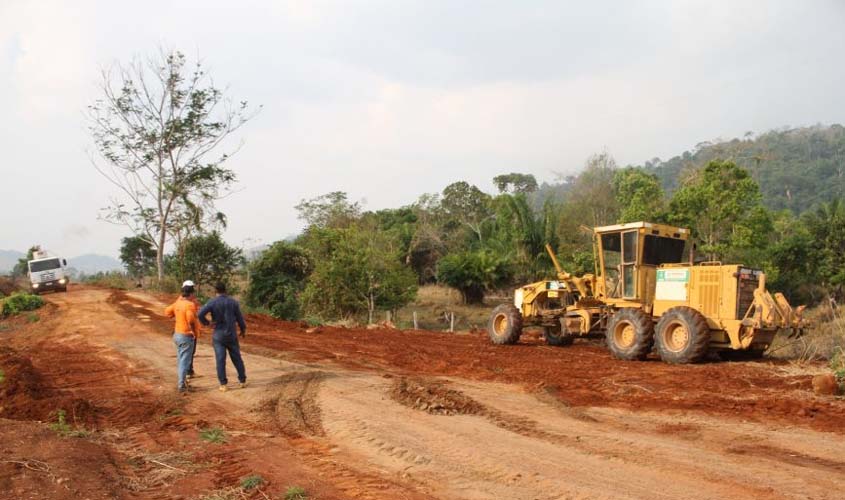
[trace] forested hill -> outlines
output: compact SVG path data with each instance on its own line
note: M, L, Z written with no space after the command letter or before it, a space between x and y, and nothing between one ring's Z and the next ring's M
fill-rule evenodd
M656 158L646 163L645 168L659 177L665 190L670 193L676 190L685 177L714 159L730 160L747 169L759 184L765 206L774 210L789 209L796 213L801 213L819 202L825 202L845 196L845 127L835 124L830 126L817 126L801 128L773 130L756 136L750 133L741 138L726 141L704 142L699 144L692 150L665 161Z

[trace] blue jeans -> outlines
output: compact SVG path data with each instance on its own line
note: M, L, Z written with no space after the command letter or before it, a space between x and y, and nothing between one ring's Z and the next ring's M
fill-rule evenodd
M220 385L226 386L228 382L226 374L226 357L227 351L231 360L237 371L239 383L244 383L246 379L245 367L240 352L238 339L236 335L219 335L216 331L213 336L213 346L215 354L217 375Z
M193 336L179 333L173 333L173 341L177 349L177 360L178 390L186 390L186 375L190 367L192 360L192 353L195 344L195 340Z
M190 358L189 366L186 374L193 377L195 374L193 364L194 359L196 352L198 342L199 341L195 339L193 343L193 346L191 351Z

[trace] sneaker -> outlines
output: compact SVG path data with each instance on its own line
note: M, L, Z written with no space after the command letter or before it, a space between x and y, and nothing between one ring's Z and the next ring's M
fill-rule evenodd
M194 374L193 373L189 373L187 374L186 375L186 379L190 379L194 378Z
M229 388L225 385L221 385L218 390L221 392L226 392L228 389Z
M243 382L239 383L239 388L244 389L242 388L246 388L248 384L248 382L244 381L246 382Z

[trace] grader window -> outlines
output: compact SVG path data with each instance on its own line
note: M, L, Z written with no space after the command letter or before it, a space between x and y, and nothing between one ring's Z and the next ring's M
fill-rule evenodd
M646 235L643 250L643 264L656 266L661 264L674 263L680 263L682 259L685 242L684 240L650 235Z
M632 298L636 297L636 274L635 269L637 262L637 250L638 233L635 231L629 231L622 234L623 238L623 260L622 264L624 297L628 298Z
M622 239L620 233L609 233L601 235L602 251L602 257L604 265L604 270L605 287L607 296L612 298L621 297L622 287L620 272L621 268L622 252Z

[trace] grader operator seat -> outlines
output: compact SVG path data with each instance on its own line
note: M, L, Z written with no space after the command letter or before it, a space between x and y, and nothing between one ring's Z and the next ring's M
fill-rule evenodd
M594 234L598 257L596 287L599 297L614 301L627 301L649 304L653 301L653 293L656 268L661 264L678 263L682 262L685 243L689 235L687 229L647 222L637 222L594 228Z

